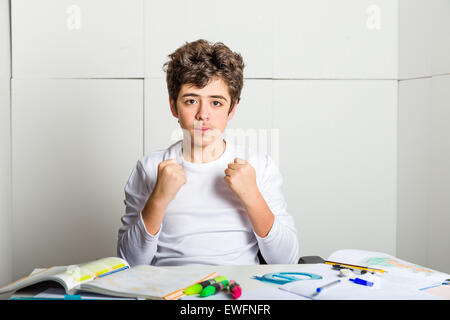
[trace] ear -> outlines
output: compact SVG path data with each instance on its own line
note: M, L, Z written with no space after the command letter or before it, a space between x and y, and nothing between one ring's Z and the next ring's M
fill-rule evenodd
M172 115L176 118L178 118L177 110L176 106L176 102L173 99L169 98L169 102Z
M237 108L239 101L239 99L237 99L231 112L230 112L228 116L228 120L231 120L233 118Z

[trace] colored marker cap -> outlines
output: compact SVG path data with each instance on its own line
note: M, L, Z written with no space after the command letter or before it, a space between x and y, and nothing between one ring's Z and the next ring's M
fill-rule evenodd
M201 291L200 294L201 297L207 297L211 295L215 294L216 290L216 288L215 287L210 285L211 286L208 286Z
M242 292L242 290L240 286L235 286L231 291L232 297L235 299L239 298L241 296Z
M225 281L217 282L206 287L200 292L200 296L202 297L206 297L212 295L221 290L226 288L228 284L228 280L223 280Z
M191 295L200 293L203 289L202 285L197 283L185 289L184 292L187 295Z
M224 276L218 276L218 277L200 282L193 285L187 288L183 291L186 295L192 295L200 293L205 287L214 283L223 282L223 281L227 281L227 278Z

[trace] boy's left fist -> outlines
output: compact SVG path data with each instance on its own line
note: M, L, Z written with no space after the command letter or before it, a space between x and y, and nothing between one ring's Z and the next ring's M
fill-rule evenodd
M255 195L258 191L256 180L256 174L254 168L246 160L239 158L235 158L233 163L229 163L227 169L225 169L225 175L224 180L235 194L243 201Z

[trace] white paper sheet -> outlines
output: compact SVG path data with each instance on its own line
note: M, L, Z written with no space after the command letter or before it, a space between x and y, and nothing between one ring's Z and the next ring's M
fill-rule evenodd
M450 278L449 275L430 269L415 265L392 256L382 253L357 250L339 250L331 255L327 260L332 261L376 268L386 270L386 273L380 273L359 275L351 276L374 282L374 287L369 287L353 283L346 278L342 278L338 276L339 272L333 270L331 265L321 264L311 265L306 267L301 271L322 275L324 279L316 280L298 281L283 285L280 289L306 297L319 300L337 299L344 300L348 299L353 300L411 300L415 299L426 300L439 300L443 298L428 293L419 289L441 282L446 278ZM341 279L341 282L323 291L322 293L315 295L316 289L337 279Z
M413 289L397 284L391 283L387 281L381 284L382 285L378 288L363 286L352 282L345 278L339 283L325 290L317 295L314 295L317 288L331 282L338 278L332 279L328 278L326 279L294 282L281 286L280 289L306 297L318 300L417 300L441 300L442 298L427 293L423 291Z
M344 250L339 250L330 255L327 260L332 261L364 266L371 267L388 271L387 274L392 277L397 277L405 279L412 279L423 280L423 283L429 283L430 285L441 282L447 278L450 278L449 274L444 273L406 261L384 253L350 249L342 249Z

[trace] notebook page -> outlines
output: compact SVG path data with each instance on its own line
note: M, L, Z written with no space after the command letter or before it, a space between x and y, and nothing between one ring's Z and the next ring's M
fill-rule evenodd
M97 279L81 285L81 289L111 295L154 298L162 298L170 293L187 287L208 276L207 274L197 272L179 271L168 270L158 267L146 265L141 265Z

